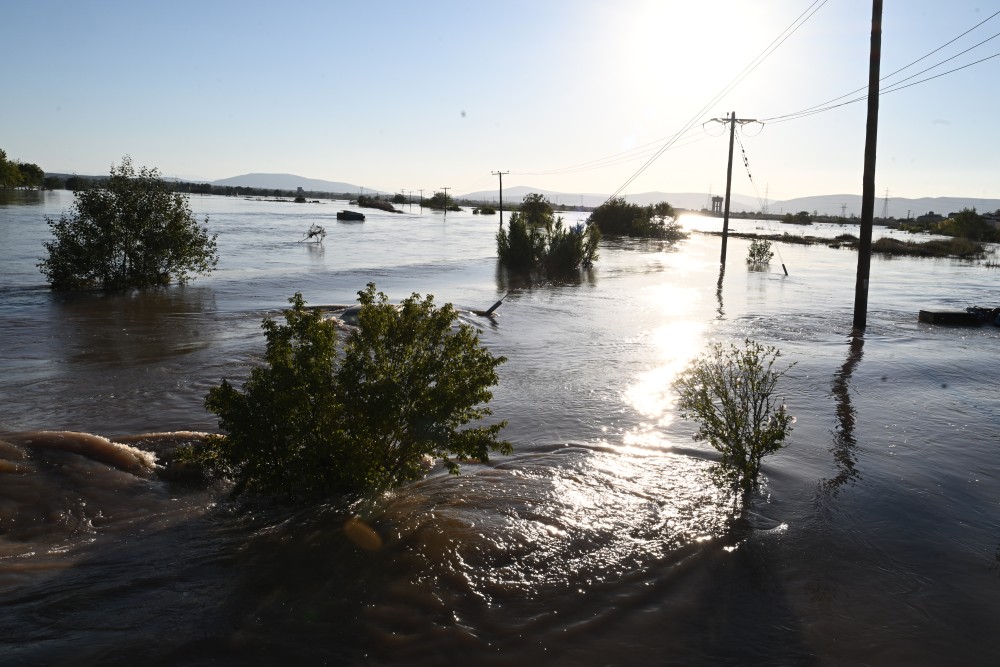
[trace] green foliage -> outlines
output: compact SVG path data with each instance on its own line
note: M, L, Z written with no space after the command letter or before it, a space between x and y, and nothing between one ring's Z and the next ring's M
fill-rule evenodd
M13 189L20 186L22 177L16 162L9 161L4 150L0 148L0 189Z
M31 188L40 188L44 185L45 173L37 164L19 162L17 165L21 178L21 186Z
M528 225L539 226L544 226L554 217L554 209L551 203L542 195L538 193L529 193L524 196L521 203L519 204L518 209L523 219Z
M553 275L571 271L591 265L598 258L598 245L601 237L600 230L594 225L586 226L582 223L572 227L566 226L562 218L555 218L552 206L543 196L533 193L525 196L519 210L511 214L507 230L500 228L496 236L498 256L502 264L509 268L521 271L539 269Z
M766 347L747 338L742 349L733 344L726 347L719 343L714 344L708 353L700 357L675 380L674 387L678 394L678 407L683 418L695 420L700 424L694 438L706 440L723 455L716 472L732 488L747 495L756 488L761 459L781 448L794 420L774 396L777 382L791 366L779 371L774 368L780 353L775 347Z
M610 200L595 209L588 219L588 225L596 226L604 235L660 238L673 241L683 239L687 237L676 220L674 209L665 201L651 206L641 206L627 202L624 198L618 197Z
M439 210L462 210L454 202L453 198L443 192L435 192L433 196L428 199L424 200L423 205L429 208Z
M882 237L872 243L872 252L881 254L923 257L954 257L964 259L976 259L984 257L986 253L983 245L965 238L935 239L920 243L908 241L904 241L889 237Z
M770 241L763 239L755 239L751 241L748 252L747 263L753 267L762 267L768 264L774 255Z
M525 219L519 212L515 211L510 216L508 223L508 230L504 230L502 225L496 235L498 256L501 263L509 268L517 270L529 270L540 266L545 252L545 239L540 229L536 226L528 225Z
M973 209L966 208L953 216L937 224L936 231L941 234L972 241L991 242L1000 240L997 230Z
M182 458L203 464L209 472L235 480L234 496L246 492L278 495L302 501L322 499L334 494L379 492L423 476L426 456L441 457L451 472L458 473L458 462L473 459L489 461L489 451L512 452L509 444L496 439L505 423L461 428L492 414L486 403L493 397L489 389L498 382L496 368L506 360L480 347L477 332L466 324L455 326L457 315L451 304L436 308L430 295L423 299L415 293L396 307L370 283L360 294L359 327L348 336L342 355L337 357L337 325L306 306L300 293L292 297L284 326L268 318L262 322L266 340L265 366L253 369L240 392L225 380L207 394L206 409L218 415L225 435L213 436L203 449L187 449Z
M781 218L781 221L787 224L791 224L808 225L813 223L813 216L807 211L801 211L795 214L787 213Z
M137 173L127 155L118 168L112 166L110 178L76 192L73 208L57 220L46 218L55 239L43 244L49 256L37 265L54 289L80 289L93 288L112 289L141 288L167 284L172 280L187 282L190 273L207 274L217 265L216 237L208 235L207 226L199 226L190 209L186 197L173 192L154 169L142 168Z
M383 200L373 196L361 195L357 198L357 203L359 207L373 208L389 212L398 212L392 204L388 201Z

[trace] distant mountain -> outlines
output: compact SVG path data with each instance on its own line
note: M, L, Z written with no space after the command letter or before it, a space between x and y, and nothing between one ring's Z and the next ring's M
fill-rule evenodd
M307 191L339 193L377 193L381 194L385 192L348 183L307 178L291 174L251 173L210 182L214 186L223 186L265 188L287 190L295 190L300 187Z
M503 194L504 202L519 203L527 193L538 193L543 195L555 204L571 206L597 207L606 201L610 195L591 193L567 193L555 192L527 186L516 186L504 189ZM624 195L626 201L644 206L665 201L678 208L699 210L710 206L710 196L706 193L677 193L647 192L643 193ZM498 200L498 190L486 190L456 196L457 199L494 202ZM752 198L733 194L731 207L733 211L752 210L759 208Z
M947 216L966 208L974 208L980 213L997 211L1000 207L1000 199L969 198L961 197L935 197L913 198L889 197L887 201L883 198L876 198L873 215L878 218L882 217L885 208L887 216L898 219L913 218L932 212ZM828 215L841 215L842 211L848 216L855 215L860 216L862 196L858 195L841 194L837 195L811 196L769 203L769 213L794 213L800 211L817 212Z
M949 197L902 198L890 197L887 202L882 198L876 199L874 217L882 217L884 207L889 217L901 219L909 217L915 218L932 211L944 215L968 208L974 208L981 213L1000 210L1000 199ZM816 212L822 215L860 216L862 196L849 194L836 194L803 197L785 200L768 202L767 208L769 213L796 213L800 211ZM532 192L543 194L553 203L574 206L596 207L605 202L609 195L589 193L565 193L548 191L528 186L515 186L503 189L504 203L519 203L524 195ZM705 193L681 193L648 192L625 195L626 200L643 206L665 201L677 208L696 210L710 207L711 194ZM732 212L756 212L761 210L761 205L756 198L734 193L730 207ZM499 199L497 189L457 195L458 199L495 202Z

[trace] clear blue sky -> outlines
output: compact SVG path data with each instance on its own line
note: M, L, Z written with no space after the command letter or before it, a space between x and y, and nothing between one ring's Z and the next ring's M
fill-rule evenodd
M497 187L492 170L510 171L503 183L571 193L612 193L629 180L655 149L690 123L693 128L633 181L625 193L724 190L727 141L718 124L702 128L702 121L734 111L743 118L772 118L814 106L867 86L871 0L687 0L534 0L427 2L110 1L4 0L0 28L6 58L0 119L0 145L10 157L37 164L46 171L103 174L125 154L167 176L211 180L252 172L284 172L394 191L451 187L454 194ZM1000 57L881 97L877 185L878 195L1000 197L1000 155L995 124L1000 104ZM758 189L772 200L817 194L861 193L866 108L863 101L796 120L748 127L742 138ZM954 38L1000 10L997 0L886 0L881 73L890 74ZM1000 33L1000 15L890 80L894 82ZM818 10L726 95L715 98L809 7ZM999 36L917 79L1000 53ZM739 158L734 171L734 192L753 193Z

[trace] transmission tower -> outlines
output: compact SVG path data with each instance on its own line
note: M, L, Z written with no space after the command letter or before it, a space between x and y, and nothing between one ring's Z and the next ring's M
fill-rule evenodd
M888 219L888 206L889 194L889 190L887 187L883 201L882 213L881 218L884 220Z

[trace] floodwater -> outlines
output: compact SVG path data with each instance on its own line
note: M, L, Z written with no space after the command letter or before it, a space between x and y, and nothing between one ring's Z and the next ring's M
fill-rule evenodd
M727 270L719 279L719 237L697 233L675 245L657 241L605 240L596 267L568 281L527 283L496 269L494 216L409 210L397 215L367 210L364 224L335 221L346 201L303 204L192 196L191 207L219 236L220 268L184 286L124 294L53 295L35 266L49 232L43 220L69 208L71 193L20 194L0 206L0 665L127 665L361 664L366 665L881 665L1000 664L1000 397L996 389L1000 329L943 327L917 323L918 309L998 305L996 262L873 258L865 338L850 339L857 254L852 250L781 243L768 271L748 271L745 239L729 239ZM369 281L396 301L416 291L465 309L461 319L482 329L482 343L507 358L491 405L516 453L464 468L456 478L435 467L425 479L362 506L330 505L297 511L228 500L225 487L202 488L159 477L155 457L218 426L202 406L205 394L224 377L239 383L262 354L261 318L278 315L296 290L312 305L351 304ZM716 452L690 437L695 427L677 417L670 385L675 374L713 341L736 342L748 337L779 348L792 368L779 387L796 422L787 448L765 460L766 486L740 518L708 475ZM734 230L834 236L857 228L734 221ZM328 231L323 245L299 242L312 222ZM719 230L718 219L684 218L691 229ZM473 315L507 294L493 322Z

